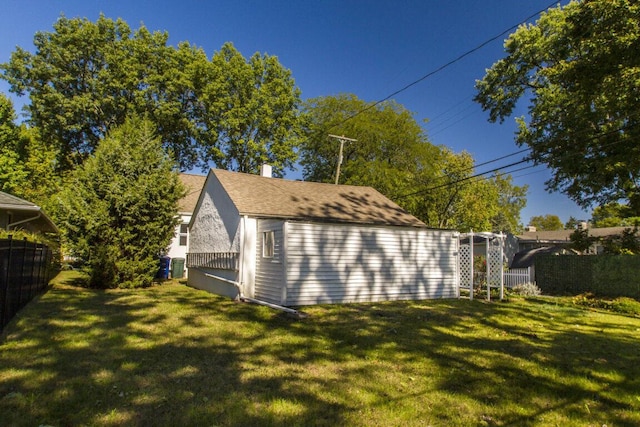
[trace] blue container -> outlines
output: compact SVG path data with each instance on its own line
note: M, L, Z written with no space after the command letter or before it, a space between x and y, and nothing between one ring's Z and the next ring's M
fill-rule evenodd
M171 258L167 256L162 256L159 260L159 269L156 275L157 280L158 279L167 279L169 278L169 274L171 262Z

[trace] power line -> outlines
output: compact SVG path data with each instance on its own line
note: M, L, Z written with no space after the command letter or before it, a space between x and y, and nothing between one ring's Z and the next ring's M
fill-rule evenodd
M472 166L455 171L458 173L464 172L471 171L479 167L487 165L516 155L521 154L530 150L530 148L526 148L499 157L494 159L489 160L481 163L475 164ZM436 179L446 178L449 176L444 175L439 177L436 177ZM507 165L502 168L507 168L511 165ZM526 159L521 159L524 160ZM488 173L490 172L485 172Z
M432 76L460 61L470 55L474 53L525 23L555 5L557 1L555 1L544 8L532 14L517 24L511 26L495 36L492 37L441 66L399 89L382 99L354 113L337 123L332 125L325 129L325 133L337 127L342 125L352 119L403 92ZM454 124L464 119L468 116L465 116L454 123Z
M434 186L396 197L396 199L400 199L413 196L437 189L454 185L463 182L491 173L496 172L513 166L532 161L528 158L506 165L473 175L465 177L452 181L442 184Z
M342 121L328 128L327 131L339 126L365 112L401 93L458 62L481 49L487 45L502 37L550 8L558 3L558 0L556 0L547 6L531 15L520 22L506 29L499 34L494 36L446 63L392 93L384 98L379 100L346 118Z
M469 176L445 183L434 186L396 197L395 199L400 199L420 194L437 189L455 185L464 182L489 174L493 173L525 163L533 161L533 157L526 157L521 160ZM593 141L597 139L621 132L632 128L639 125L635 123L630 125L621 127L602 133L593 136L588 138L587 142ZM469 168L463 169L457 172L463 172L475 169L476 167L492 163L530 150L530 147L517 152L511 153L474 166ZM603 145L598 148L607 148L627 141L619 139ZM536 164L513 170L507 173L512 173L539 166L537 162ZM572 153L564 153L564 156L584 157L583 153L576 152ZM543 156L550 153L541 153L537 156ZM484 179L490 179L489 176Z
M500 157L474 165L474 167L470 169L474 169L478 167L493 163L497 161L505 159L512 156L526 152L530 150L530 148L527 148L520 150Z
M427 130L429 137L433 137L439 134L448 129L454 125L466 119L471 116L479 113L479 110L468 112L468 111L477 106L475 104L471 103L464 108L451 115L445 119L440 121L435 125L428 129Z

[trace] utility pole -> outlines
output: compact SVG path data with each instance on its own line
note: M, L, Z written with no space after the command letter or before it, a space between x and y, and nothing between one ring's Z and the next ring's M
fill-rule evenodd
M340 171L341 164L343 160L343 149L344 143L348 141L352 142L356 142L357 140L356 139L348 138L344 136L339 136L330 134L327 136L338 139L340 143L339 155L337 164L336 173L335 184L337 185L339 181Z

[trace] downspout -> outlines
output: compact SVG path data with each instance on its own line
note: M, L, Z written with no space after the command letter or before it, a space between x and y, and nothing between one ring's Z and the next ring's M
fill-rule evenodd
M241 284L246 281L244 277L245 269L245 244L246 223L247 215L241 217L240 226L240 236L239 243L240 247L238 264L238 274L239 282L234 283L238 290L240 296L242 299L244 292L244 288Z
M36 220L42 217L42 213L38 211L38 214L34 217L29 218L12 223L7 224L6 229L8 231L13 227L17 226L18 225Z
M283 311L297 316L304 317L305 315L301 312L291 308L278 305L274 304L264 301L252 298L246 297L243 294L242 288L242 284L239 282L214 275L209 273L205 273L202 269L194 268L196 270L200 271L207 277L222 281L223 282L228 283L236 287L238 291L240 300L266 306L275 309Z

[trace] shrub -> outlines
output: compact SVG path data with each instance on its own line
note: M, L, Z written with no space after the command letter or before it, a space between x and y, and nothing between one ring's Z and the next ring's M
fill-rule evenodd
M601 309L618 313L634 315L635 316L640 316L640 302L634 299L626 297L610 298L604 298L598 297L592 293L588 292L574 297L572 300L574 304L586 307Z
M516 294L524 296L538 296L542 293L539 287L534 283L529 282L521 284L515 285L511 290Z

